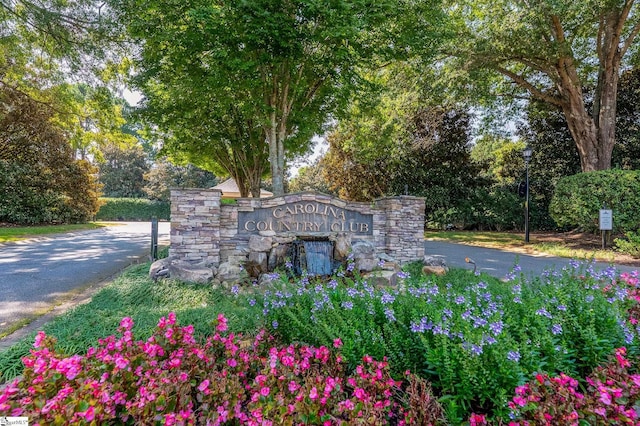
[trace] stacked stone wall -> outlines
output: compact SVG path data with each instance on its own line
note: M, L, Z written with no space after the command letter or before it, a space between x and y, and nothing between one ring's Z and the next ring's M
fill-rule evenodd
M179 259L208 266L217 266L220 262L221 220L221 211L220 207L221 191L204 189L182 189L171 191L171 210L170 255Z
M256 230L252 232L239 232L239 216L242 212L251 213L266 209L283 209L298 204L309 206L328 206L337 210L355 212L372 218L372 230L367 233L354 233L352 241L367 241L373 244L378 252L387 254L401 263L422 259L424 252L423 240L425 203L423 198L404 196L383 198L370 203L349 202L324 194L312 192L302 192L261 199L239 198L236 204L220 204L221 193L216 190L172 190L172 203L171 255L193 262L204 262L214 266L226 262L241 263L247 261L250 251L249 242L251 235L273 238L274 245L285 244L296 238L329 238L338 233L329 229L319 232L292 230L277 232L271 229Z

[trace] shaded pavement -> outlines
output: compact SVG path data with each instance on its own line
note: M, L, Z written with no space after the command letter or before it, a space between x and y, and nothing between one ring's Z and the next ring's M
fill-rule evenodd
M151 234L151 226L150 222L130 223L119 223L100 229L47 236L10 243L0 244L0 332L6 331L17 322L41 315L86 289L112 277L126 267L141 260L147 261L150 252ZM169 223L160 222L159 226L160 241L168 241Z

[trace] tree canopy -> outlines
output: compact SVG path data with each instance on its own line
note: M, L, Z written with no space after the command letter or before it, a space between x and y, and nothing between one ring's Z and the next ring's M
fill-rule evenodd
M452 0L449 8L451 15L456 21L457 35L442 51L452 60L448 65L450 72L468 82L475 83L473 93L491 92L493 96L534 99L561 108L579 152L583 171L607 169L611 166L611 156L615 141L615 131L617 84L621 72L635 57L637 47L635 41L640 28L640 16L635 0L534 1L500 0Z

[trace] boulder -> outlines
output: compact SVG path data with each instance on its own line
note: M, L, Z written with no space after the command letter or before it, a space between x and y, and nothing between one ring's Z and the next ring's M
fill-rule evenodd
M232 282L236 282L244 279L248 277L248 275L244 268L240 264L229 262L224 262L219 265L217 274L216 279L223 283Z
M352 234L348 233L337 233L337 234L330 236L329 240L334 242L334 251L333 255L335 260L341 261L345 260L351 251L352 245Z
M362 272L370 272L377 268L378 264L377 259L373 258L374 259L368 258L356 258L355 261L355 269Z
M395 271L382 270L369 273L364 276L369 284L376 288L396 287L397 283L397 279L398 277Z
M270 252L268 258L268 270L271 271L275 270L276 268L285 264L286 260L289 255L289 246L285 244L280 244L273 247Z
M267 253L261 252L250 252L249 255L246 267L247 272L249 276L257 278L260 274L268 272L268 258Z
M423 264L426 266L434 266L445 267L446 269L446 262L442 257L436 256L425 255L423 259Z
M175 260L173 257L169 257L161 259L156 261L151 264L149 272L149 276L154 282L161 278L167 278L169 275L169 266L172 261Z
M173 261L168 265L169 276L173 279L181 281L203 284L209 283L213 278L215 273L212 268L191 264L185 261Z
M427 275L432 274L439 275L443 275L447 273L448 272L448 268L447 267L439 266L424 266L422 270L423 274Z
M201 264L193 264L186 261L179 260L173 257L168 257L163 259L158 260L151 265L149 272L150 278L156 281L160 278L170 278L181 281L204 284L210 282L216 272L215 268L207 267Z
M250 252L263 252L267 253L271 250L273 243L273 238L269 236L251 235L249 239L249 246Z
M372 242L366 241L357 241L351 245L354 258L362 257L366 257L375 258L375 247Z

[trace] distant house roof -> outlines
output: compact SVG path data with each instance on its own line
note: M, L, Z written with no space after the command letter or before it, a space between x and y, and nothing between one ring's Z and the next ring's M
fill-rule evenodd
M222 198L239 198L241 197L239 189L237 184L233 178L230 178L225 181L211 188L213 189L217 189L222 191ZM260 198L264 198L273 196L273 193L262 189L260 191ZM251 194L248 195L251 197Z

